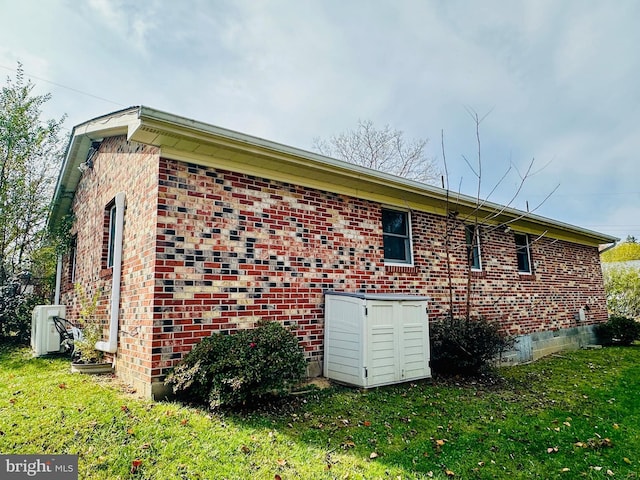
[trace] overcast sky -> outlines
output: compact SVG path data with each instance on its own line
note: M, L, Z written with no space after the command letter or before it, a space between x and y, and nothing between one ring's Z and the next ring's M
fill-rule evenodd
M92 118L133 104L147 106L304 149L311 149L314 137L326 137L354 127L360 119L403 130L406 138L429 138L428 154L442 163L441 136L443 132L451 188L474 195L477 181L462 157L476 160L475 125L467 110L486 116L480 126L483 167L483 193L488 194L511 164L512 170L490 199L499 203L508 203L532 158L536 174L528 179L512 207L533 209L558 185L558 189L534 213L615 236L640 235L640 1L544 0L521 1L285 0L277 1L209 0L0 0L0 75L13 77L18 60L37 87L38 93L52 93L44 114L49 118L68 114L67 129Z

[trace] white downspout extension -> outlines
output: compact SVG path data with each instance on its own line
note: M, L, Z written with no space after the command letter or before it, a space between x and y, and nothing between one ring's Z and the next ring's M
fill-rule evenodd
M58 255L57 261L56 276L55 292L54 301L54 305L60 305L61 289L62 267L62 255Z
M121 273L122 267L122 252L123 234L124 214L125 192L119 192L115 197L116 216L115 220L113 269L110 311L109 337L107 341L100 341L95 344L96 349L104 352L115 353L117 349L119 314Z

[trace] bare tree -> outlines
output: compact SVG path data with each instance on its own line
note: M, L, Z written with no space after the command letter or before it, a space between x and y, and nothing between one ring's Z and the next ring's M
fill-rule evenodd
M447 267L449 302L449 314L453 316L455 311L454 300L453 272L451 266L452 256L457 249L464 249L466 253L467 268L466 273L466 286L464 294L465 303L462 315L468 319L471 315L472 303L472 265L474 250L479 250L481 244L485 243L489 233L495 230L508 228L511 224L527 216L540 208L557 189L560 185L556 185L540 203L530 210L527 202L527 211L506 221L500 221L500 217L516 200L527 180L543 169L546 165L537 171L532 171L536 159L531 160L525 172L521 173L515 166L510 165L485 198L481 198L482 176L482 154L480 130L480 125L490 112L481 117L473 110L468 108L467 111L475 124L476 153L475 166L463 155L463 159L476 178L477 184L474 205L470 212L463 214L459 214L455 198L451 195L444 141L444 133L441 134L441 146L445 173L442 179L442 186L446 191L445 251ZM519 184L507 204L494 208L486 208L491 196L496 190L514 168L519 175ZM454 231L469 228L470 233L463 242L454 242ZM535 243L545 236L546 232L529 241Z
M356 128L333 136L328 139L315 138L312 145L319 153L358 165L426 183L433 184L437 183L441 176L441 172L435 160L427 156L425 150L428 140L424 139L405 141L403 131L392 129L388 124L380 129L376 128L371 120L364 121L360 120Z

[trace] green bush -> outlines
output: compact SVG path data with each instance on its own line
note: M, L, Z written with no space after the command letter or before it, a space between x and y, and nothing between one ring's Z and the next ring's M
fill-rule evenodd
M432 322L430 328L431 356L431 366L434 372L444 374L474 375L505 351L513 347L514 339L500 330L497 322L491 322L483 318L456 318L448 316L440 320Z
M20 282L15 279L11 279L11 281L5 285L0 287L0 339L4 338L15 340L21 343L28 343L31 331L32 311L36 305L44 303L42 298L34 294L27 293L25 287Z
M302 381L306 372L306 363L303 351L292 331L275 322L265 322L250 330L242 330L232 335L218 334L205 338L191 350L167 377L166 382L178 397L199 403L209 404L211 407L247 405L269 395L288 393L290 387Z
M607 322L597 325L596 330L596 334L600 342L605 345L618 345L629 346L636 340L640 339L640 323L630 318L619 316L610 316Z

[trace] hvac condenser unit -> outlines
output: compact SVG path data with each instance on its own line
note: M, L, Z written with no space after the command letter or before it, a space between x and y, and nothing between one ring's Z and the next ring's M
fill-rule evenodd
M366 294L339 292L325 292L325 331L324 376L339 382L360 387L371 387L431 377L428 316L427 311L427 297L395 294Z
M54 316L61 317L65 316L65 305L41 305L35 307L32 314L31 341L31 345L34 356L40 356L58 352L60 351L61 343L60 335L57 330L53 318Z

